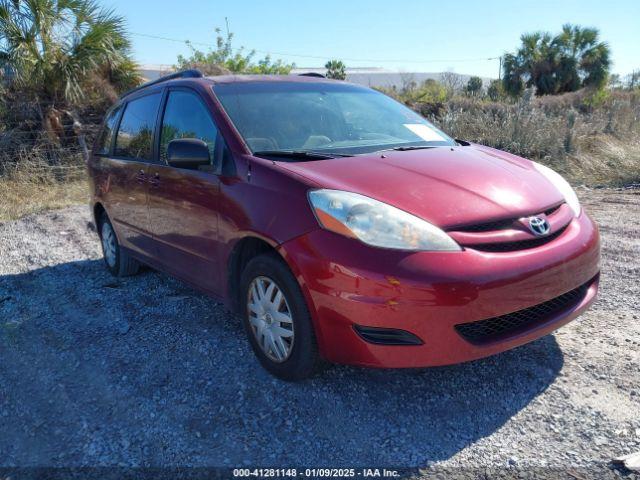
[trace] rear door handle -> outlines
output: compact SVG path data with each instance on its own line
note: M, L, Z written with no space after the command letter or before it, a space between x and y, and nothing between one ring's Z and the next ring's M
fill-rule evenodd
M136 179L137 183L142 184L146 181L146 176L144 170L140 170L136 175Z

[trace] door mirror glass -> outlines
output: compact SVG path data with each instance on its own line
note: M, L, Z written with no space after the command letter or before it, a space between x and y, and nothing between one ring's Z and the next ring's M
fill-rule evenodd
M178 168L189 169L197 169L201 166L210 165L210 153L207 143L199 139L193 138L174 139L168 143L167 150L167 161L170 166Z

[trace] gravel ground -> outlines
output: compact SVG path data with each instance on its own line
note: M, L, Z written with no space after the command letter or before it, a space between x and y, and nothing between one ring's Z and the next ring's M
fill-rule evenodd
M640 196L637 191L580 190L583 203L599 223L604 241L600 299L590 311L553 335L492 358L456 366L418 370L384 371L335 366L313 380L293 385L276 380L260 368L245 339L239 321L218 304L165 275L150 271L120 281L111 277L102 265L96 234L90 230L88 207L79 206L0 224L0 467L33 466L316 466L399 466L403 467L549 469L600 469L599 475L635 477L628 471L611 470L611 458L640 449L640 226Z

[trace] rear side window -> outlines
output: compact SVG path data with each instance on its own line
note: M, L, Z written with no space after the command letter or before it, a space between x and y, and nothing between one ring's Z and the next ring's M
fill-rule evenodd
M214 159L215 143L218 131L207 109L198 96L189 92L177 90L169 92L162 124L160 154L162 161L166 161L168 144L171 140L185 138L195 138L203 140L208 145L211 159Z
M121 121L116 140L116 145L114 155L118 156L150 161L152 158L152 152L153 136L156 117L162 94L158 93L145 96L141 98L130 101L126 107Z
M105 121L103 129L98 140L96 153L104 155L109 154L113 138L116 121L121 110L121 106L111 111L108 115Z

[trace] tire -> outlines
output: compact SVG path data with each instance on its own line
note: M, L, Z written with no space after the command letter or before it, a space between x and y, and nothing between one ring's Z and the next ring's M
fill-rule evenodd
M241 275L240 288L240 309L245 330L251 345L262 366L274 376L287 381L298 381L312 376L320 371L324 364L319 354L313 324L299 284L284 262L276 254L262 254L249 261ZM282 295L282 299L277 307L279 301L278 290ZM270 281L275 287L269 292L270 285ZM288 317L291 321L290 325L284 320ZM292 332L290 337L282 331ZM264 293L260 298L260 287ZM269 302L268 292L273 302ZM285 335L278 340L279 335Z
M140 263L129 255L121 246L118 241L115 231L107 215L103 214L100 219L98 228L103 254L103 258L106 266L112 275L119 277L124 277L136 274L140 268Z

